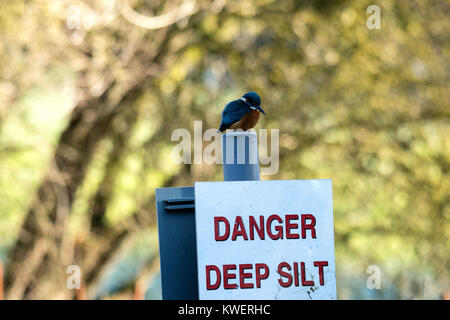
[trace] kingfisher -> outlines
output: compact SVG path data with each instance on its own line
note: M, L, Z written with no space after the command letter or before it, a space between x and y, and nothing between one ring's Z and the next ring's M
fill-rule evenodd
M259 119L261 113L266 114L259 104L261 104L261 100L257 93L251 91L242 96L240 99L229 102L225 107L222 113L222 119L219 130L222 132L228 129L241 129L245 131L254 127L257 123Z

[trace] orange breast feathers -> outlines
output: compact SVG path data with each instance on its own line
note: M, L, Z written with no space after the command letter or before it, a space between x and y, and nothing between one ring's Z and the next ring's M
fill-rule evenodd
M260 112L256 110L251 110L251 112L250 113L246 113L242 119L234 123L230 126L230 129L240 129L244 130L244 131L252 128L256 125L258 121L260 116Z

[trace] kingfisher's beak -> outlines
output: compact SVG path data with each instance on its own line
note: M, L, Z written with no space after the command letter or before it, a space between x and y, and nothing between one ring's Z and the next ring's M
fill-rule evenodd
M252 106L254 107L258 110L265 115L266 115L266 114L263 109L259 106L257 105Z

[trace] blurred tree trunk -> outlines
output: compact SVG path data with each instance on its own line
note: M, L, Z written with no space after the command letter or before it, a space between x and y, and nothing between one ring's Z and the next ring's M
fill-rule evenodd
M115 86L114 82L100 97L92 99L84 105L78 106L74 109L70 123L62 135L55 151L54 160L51 164L46 177L38 189L36 197L29 209L20 232L18 240L11 252L6 277L7 296L11 299L18 299L26 296L39 272L45 272L45 266L49 250L54 253L60 242L76 191L84 179L87 168L99 142L109 134L110 124L120 113L121 106L135 99L141 90L137 87L131 88L117 106L108 106L108 97ZM56 248L49 248L50 243Z
M6 294L7 299L19 299L33 297L32 292L45 277L61 282L56 285L60 288L65 287L66 269L68 265L61 265L60 257L61 241L76 193L84 178L88 167L100 141L112 134L112 123L116 118L124 116L128 122L126 131L130 131L134 122L135 102L152 80L151 73L144 68L154 69L155 65L161 68L162 61L166 56L173 29L169 28L161 33L160 41L154 41L154 50L143 47L130 62L135 67L132 71L133 80L130 84L113 80L100 96L91 98L75 107L68 125L62 134L55 150L53 160L27 212L16 243L10 252L5 280ZM95 231L107 240L106 246L116 249L127 234L127 230L111 231L101 228L101 220L106 208L97 200L91 224ZM118 159L123 148L117 147L113 159ZM106 263L108 259L100 254L98 264ZM99 245L105 245L104 241L98 240ZM44 288L44 291L51 292L51 288ZM97 193L98 198L104 196ZM53 266L59 266L58 270Z

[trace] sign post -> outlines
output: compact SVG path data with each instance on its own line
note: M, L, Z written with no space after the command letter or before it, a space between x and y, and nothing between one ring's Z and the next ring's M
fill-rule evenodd
M195 213L198 283L199 299L336 299L333 220L331 180L287 180L283 181L249 181L199 182L195 183Z
M230 132L222 135L223 165L223 171L224 181L260 180L258 146L257 136L255 132L247 131L244 132L240 131L235 132Z

